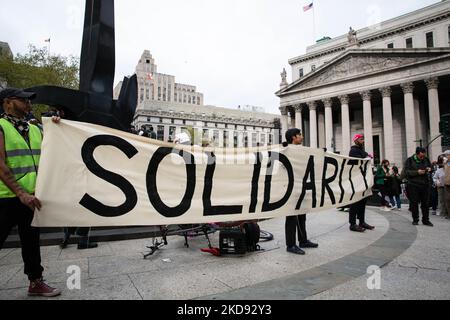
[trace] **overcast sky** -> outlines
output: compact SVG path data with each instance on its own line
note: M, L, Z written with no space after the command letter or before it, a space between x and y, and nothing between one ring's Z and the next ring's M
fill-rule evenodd
M198 91L204 94L206 104L235 108L239 105L252 105L264 107L267 112L278 113L279 100L274 94L279 88L281 71L285 66L290 82L291 72L288 59L305 53L307 46L313 44L313 10L303 12L302 7L309 4L309 0L117 0L115 7L116 45L116 83L125 76L133 73L143 50L149 49L156 61L159 72L175 76L178 83L196 85ZM44 48L46 38L51 38L51 54L80 55L85 0L0 0L0 41L8 42L14 54L26 52L29 43ZM432 4L439 0L364 0L358 1L314 0L315 40L324 36L336 37L347 33L350 26L360 29Z

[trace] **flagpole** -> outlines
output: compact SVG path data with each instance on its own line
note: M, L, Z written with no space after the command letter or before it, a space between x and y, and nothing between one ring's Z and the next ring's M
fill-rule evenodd
M315 17L315 7L313 3L313 9L312 7L313 11L313 44L315 44L316 40L316 32Z

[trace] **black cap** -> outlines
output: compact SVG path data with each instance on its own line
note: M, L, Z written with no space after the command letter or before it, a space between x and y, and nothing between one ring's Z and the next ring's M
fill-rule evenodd
M417 147L416 150L416 154L422 153L426 153L426 149L422 147Z
M15 88L6 88L0 91L0 105L3 105L3 100L7 98L12 98L12 97L29 99L30 100L34 100L32 99L36 98L36 93L32 92L25 91L21 89Z

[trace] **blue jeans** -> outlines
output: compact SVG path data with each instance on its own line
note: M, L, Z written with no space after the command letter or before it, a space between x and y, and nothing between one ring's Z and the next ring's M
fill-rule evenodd
M393 207L398 207L396 208L401 209L401 202L399 194L398 196L390 196L390 201Z

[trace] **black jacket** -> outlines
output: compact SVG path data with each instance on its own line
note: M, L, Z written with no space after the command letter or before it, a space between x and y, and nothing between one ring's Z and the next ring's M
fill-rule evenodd
M431 164L428 158L425 157L423 160L416 161L414 155L406 160L405 164L406 178L409 184L421 186L428 186L431 181L429 173L423 175L419 175L418 170L426 170L427 168L431 168Z
M363 148L356 145L352 146L350 151L349 153L349 157L363 159L368 158L368 154ZM352 165L357 165L357 162L355 161L349 161L349 164Z

